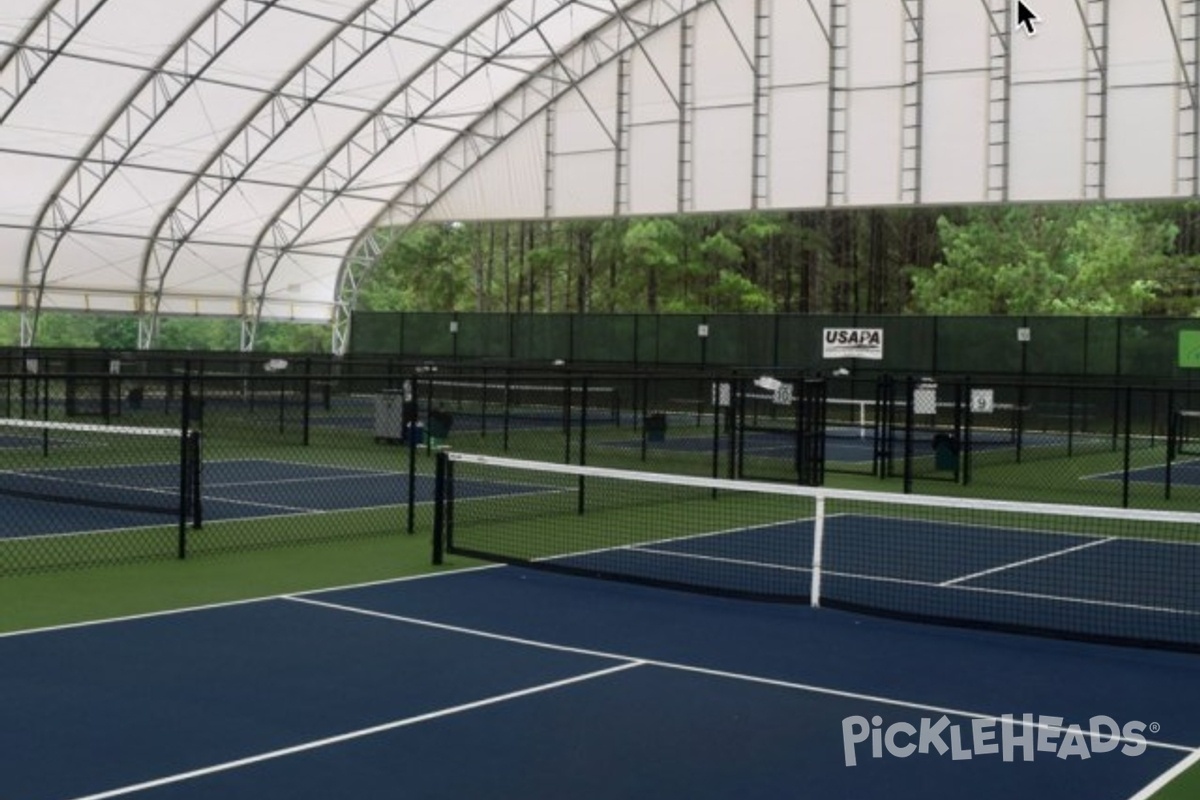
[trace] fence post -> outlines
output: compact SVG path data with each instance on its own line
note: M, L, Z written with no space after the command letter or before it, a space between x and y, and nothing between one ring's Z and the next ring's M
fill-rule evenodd
M1125 436L1124 443L1123 468L1122 507L1128 508L1129 504L1132 433L1131 429L1132 423L1132 412L1133 388L1130 384L1125 390L1124 431Z
M179 464L180 474L180 503L178 524L177 557L181 560L185 559L187 554L187 517L190 504L189 497L192 486L189 466L191 444L189 440L191 392L191 362L185 362L185 366L182 387L180 431L180 460Z
M446 526L446 516L445 512L448 454L444 451L439 451L436 456L433 519L432 550L432 565L442 565L444 561Z

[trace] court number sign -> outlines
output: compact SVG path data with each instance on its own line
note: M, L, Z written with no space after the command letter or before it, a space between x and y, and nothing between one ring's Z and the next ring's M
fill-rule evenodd
M994 389L972 389L970 395L970 409L972 413L981 414L992 414L995 408Z

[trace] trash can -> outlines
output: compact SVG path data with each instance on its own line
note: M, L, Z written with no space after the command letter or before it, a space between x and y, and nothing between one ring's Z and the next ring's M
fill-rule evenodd
M644 427L647 441L652 442L661 442L665 441L667 422L665 414L650 414L645 418Z
M392 443L406 441L408 434L405 428L410 424L404 413L405 405L403 392L396 390L385 390L375 397L374 436L376 441Z
M956 438L952 434L944 433L938 433L933 436L933 446L935 458L935 469L942 471L956 471L959 466L959 444Z
M428 424L428 429L429 443L430 447L437 447L447 440L449 436L453 421L453 417L450 413L443 410L435 410L430 412Z

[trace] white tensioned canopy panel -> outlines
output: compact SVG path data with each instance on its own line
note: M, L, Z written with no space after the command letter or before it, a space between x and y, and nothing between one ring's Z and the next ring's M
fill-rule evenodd
M1028 0L1040 19L1027 36L1013 0L839 0L15 0L4 0L0 24L0 271L4 306L22 310L24 344L33 344L42 311L87 309L138 314L147 347L161 315L233 316L243 320L243 347L251 347L259 319L334 322L334 349L343 349L358 287L388 243L417 221L553 218L929 204L1195 197L1200 191L1197 125L1200 0Z

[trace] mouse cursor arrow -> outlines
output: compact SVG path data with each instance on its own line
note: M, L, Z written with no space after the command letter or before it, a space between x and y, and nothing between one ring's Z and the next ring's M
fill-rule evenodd
M1041 23L1041 18L1022 0L1018 0L1017 5L1017 22L1016 27L1019 29L1024 29L1026 36L1033 36L1037 32L1035 23Z

